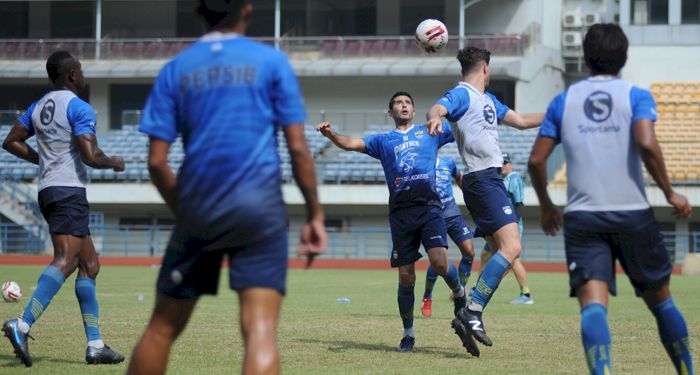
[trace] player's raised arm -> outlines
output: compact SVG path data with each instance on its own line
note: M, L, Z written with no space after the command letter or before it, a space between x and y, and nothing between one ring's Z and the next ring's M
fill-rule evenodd
M442 133L443 129L442 118L448 114L448 111L446 107L440 104L434 104L429 110L426 114L426 125L428 129L429 135L434 135L437 133Z
M31 146L26 143L26 140L32 136L32 133L21 124L17 122L10 131L3 142L2 147L10 153L22 159L38 165L39 163L39 154Z
M331 140L336 146L346 151L353 151L367 153L366 145L363 139L340 135L332 130L332 126L330 122L323 122L317 125L316 130L320 132L324 136Z
M309 257L309 265L314 256L321 254L325 251L327 244L327 236L324 222L325 218L323 211L318 198L316 178L314 163L306 141L302 124L294 124L283 128L290 155L294 178L305 199L307 212L307 222L302 229L300 243L298 251L299 255Z
M675 192L672 187L669 180L664 161L662 151L655 136L654 125L651 119L642 118L634 122L633 127L634 139L640 151L640 155L648 171L661 190L663 191L667 200L674 208L677 215L684 218L691 217L692 208L686 197Z
M539 127L544 119L544 113L532 114L521 114L513 110L509 110L505 115L503 119L503 123L509 126L517 129L522 130Z
M125 171L125 162L123 158L119 156L115 156L109 157L99 148L95 134L83 134L76 137L82 161L89 166L96 169L112 169L117 172Z

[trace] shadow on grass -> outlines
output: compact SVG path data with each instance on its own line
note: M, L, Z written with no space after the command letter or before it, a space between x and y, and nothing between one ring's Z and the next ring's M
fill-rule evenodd
M77 364L79 365L84 364L87 366L86 362L78 360L73 360L61 358L46 357L40 356L32 356L33 365L36 365L45 362L48 364L54 363L73 364ZM25 368L24 364L14 355L0 354L0 367L7 368Z
M380 343L371 343L342 340L301 339L297 339L292 341L304 343L328 345L328 351L338 353L348 350L360 350L390 353L398 353L397 349L398 343L396 346L392 346ZM440 355L446 358L472 358L461 346L455 346L455 351L445 351L439 348L433 347L422 347L418 345L414 349L413 353L419 354L436 355Z

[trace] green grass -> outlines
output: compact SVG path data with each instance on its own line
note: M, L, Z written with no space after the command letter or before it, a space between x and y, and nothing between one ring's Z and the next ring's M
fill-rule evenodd
M394 351L403 333L396 302L397 273L387 271L313 271L290 271L279 333L283 372L295 374L351 373L356 374L396 373L407 374L580 374L586 371L579 335L579 313L575 300L568 297L566 274L531 273L529 277L536 302L533 306L512 306L506 303L517 295L517 287L512 275L505 280L486 311L485 324L495 346L482 349L482 357L477 359L468 355L450 328L452 308L444 282L439 281L434 294L434 316L428 320L419 316L424 273L418 275L415 329L417 337L415 353L398 353ZM238 331L237 298L225 285L227 278L222 274L222 289L219 297L206 297L201 300L187 329L177 343L170 358L169 374L227 374L240 372L243 344ZM64 286L31 332L37 340L29 342L34 361L33 374L123 374L126 365L96 367L84 365L85 340L79 310L73 293L74 276ZM157 269L104 267L98 281L98 295L101 305L101 323L105 340L113 348L128 356L147 322L154 300L154 285ZM613 366L617 373L642 374L674 373L672 367L658 340L654 319L639 299L635 298L628 282L622 276L618 281L619 297L612 299L609 316L613 337ZM698 278L673 277L674 298L687 318L693 348L700 348L700 298L696 298ZM19 304L0 303L0 319L15 317L27 300L43 267L0 266L0 279L19 281L25 295ZM8 341L0 336L0 374L28 373L15 359ZM337 297L349 297L352 303L345 305L334 303ZM146 296L143 302L136 301L139 294Z

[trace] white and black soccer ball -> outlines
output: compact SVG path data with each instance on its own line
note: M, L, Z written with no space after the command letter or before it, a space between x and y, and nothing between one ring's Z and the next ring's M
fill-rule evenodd
M427 52L436 52L446 46L448 39L448 32L446 26L441 21L433 19L428 19L421 22L417 27L415 34L416 44L422 49Z
M2 297L4 301L9 302L17 302L22 296L21 290L19 284L14 281L7 281L2 284Z

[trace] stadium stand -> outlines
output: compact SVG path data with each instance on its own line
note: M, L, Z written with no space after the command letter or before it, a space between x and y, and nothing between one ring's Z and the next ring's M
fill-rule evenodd
M700 183L700 82L654 82L651 88L653 94L658 104L657 108L659 116L656 125L656 132L665 157L668 172L672 180L682 183Z
M381 164L366 155L350 152L342 152L329 148L330 141L316 132L312 125L305 125L305 133L309 146L318 166L319 179L325 183L346 184L381 184L385 182ZM116 173L110 170L89 170L89 179L96 182L127 181L143 182L149 179L146 161L148 139L137 131L137 125L123 125L122 129L108 132L100 136L100 145L107 154L122 155L127 164L126 173ZM501 148L512 155L514 162L514 169L519 172L527 182L526 168L527 158L537 131L522 132L502 126L500 136ZM17 179L32 180L37 177L38 168L3 151L0 155L0 168ZM291 164L283 134L279 131L278 136L279 153L282 164L282 178L284 182L292 182ZM184 151L181 139L179 137L171 147L169 159L173 168L178 169L184 159ZM442 154L455 160L462 171L464 169L456 144L452 143L442 148ZM369 125L367 129L363 132L363 136L393 130L392 125ZM4 139L11 127L3 124L0 128L0 137ZM37 142L31 137L30 143L34 148Z

